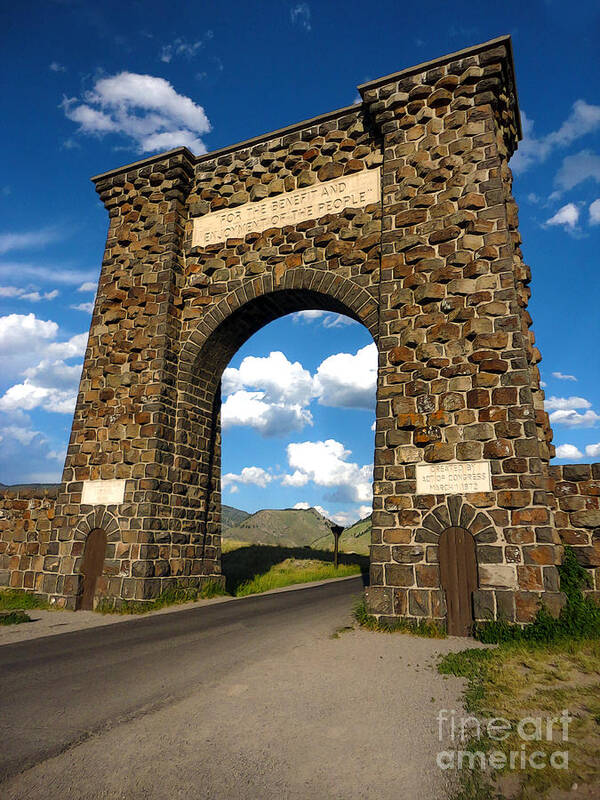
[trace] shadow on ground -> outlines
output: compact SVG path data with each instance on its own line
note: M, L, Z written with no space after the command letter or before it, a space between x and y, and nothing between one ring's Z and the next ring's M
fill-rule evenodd
M332 563L334 554L330 551L313 549L309 547L288 547L264 545L248 545L222 554L222 571L226 579L226 591L234 595L240 585L258 575L263 574L276 565L287 559L310 560L316 560ZM356 564L360 567L364 585L368 583L369 561L368 556L350 553L339 553L339 564Z

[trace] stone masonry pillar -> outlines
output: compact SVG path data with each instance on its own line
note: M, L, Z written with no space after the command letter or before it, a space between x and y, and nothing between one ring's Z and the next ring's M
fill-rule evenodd
M508 159L516 147L520 132L509 38L499 40L359 87L384 138L380 371L378 393L378 459L375 470L370 608L377 616L445 617L445 599L440 587L437 539L445 527L462 525L476 537L480 587L475 593L475 616L479 619L502 617L523 622L534 616L542 593L551 608L561 604L556 566L560 558L559 540L551 524L551 502L548 496L549 427L541 406L537 352L527 328L531 321L526 311L528 270L522 263ZM491 464L492 490L456 496L416 494L416 464L483 460Z
M80 571L84 540L91 527L104 527L109 533L107 560L98 593L116 597L148 598L158 593L159 577L185 563L185 557L162 521L170 515L174 420L176 401L175 389L181 310L182 248L185 202L193 172L192 155L181 149L122 171L110 172L95 179L96 189L109 214L110 224L63 477L45 569L51 571L39 576L39 589L72 608L80 585ZM123 502L87 505L81 500L84 483L98 481L125 481Z

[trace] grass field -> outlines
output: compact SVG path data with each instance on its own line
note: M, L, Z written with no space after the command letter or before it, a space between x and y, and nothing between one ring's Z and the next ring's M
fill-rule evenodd
M225 590L217 582L209 582L200 588L194 587L187 588L183 587L172 587L167 589L150 602L142 602L134 600L123 601L108 599L100 600L95 610L100 613L137 614L143 614L158 610L168 606L192 602L225 594Z
M341 564L336 571L333 564L324 562L314 559L303 559L289 558L272 567L265 573L257 575L251 579L239 585L236 592L236 596L241 597L291 585L361 574L361 567L357 564Z
M527 760L523 769L519 757L517 769L511 769L509 764L491 775L478 769L462 775L462 785L453 796L453 800L491 800L499 797L513 800L556 799L570 797L596 798L600 793L600 639L566 639L548 644L530 643L507 643L491 649L473 649L445 655L438 668L440 673L466 677L465 709L481 719L502 718L510 723L510 730L501 742L489 737L485 731L481 739L472 739L468 746L471 751L520 752L524 745L526 754L540 751L533 764ZM562 726L556 721L547 739L547 721L562 714L565 709L572 718L567 728L568 741L563 740ZM524 730L535 739L525 741L517 729L519 721L529 717L541 720L542 739L537 739L535 723L528 723ZM557 751L568 751L568 765L563 769L564 758L560 758L560 768L550 766L550 755Z
M295 584L369 572L368 557L355 554L340 554L338 571L333 568L333 552L326 550L317 550L306 547L284 547L265 545L246 545L239 543L237 547L232 547L231 540L222 556L222 570L226 580L226 588L228 593L235 596L240 596Z
M21 610L14 610L0 614L0 625L5 626L31 622L31 617L25 612Z

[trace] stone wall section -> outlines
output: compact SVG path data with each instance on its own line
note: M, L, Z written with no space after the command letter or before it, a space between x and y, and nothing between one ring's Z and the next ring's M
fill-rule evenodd
M220 375L241 344L262 326L287 313L313 307L351 315L365 323L377 339L381 224L381 206L377 203L267 230L203 247L192 246L193 221L206 214L262 200L380 167L383 159L379 139L360 105L279 135L198 160L195 184L188 201L189 216L184 244L186 275L178 389L180 401L177 429L178 443L176 457L178 506L184 530L193 535L203 519L203 558L214 563L214 572L220 572Z
M51 523L55 515L55 503L59 486L47 489L29 488L0 490L0 587L6 587L38 591L43 591L44 573L52 568L58 554L57 549L50 541Z
M589 591L600 601L600 463L590 464L552 465L549 469L552 493L555 500L556 508L554 515L557 531L563 544L573 548L580 564L587 569L590 579Z
M166 558L160 559L161 519L170 505L171 490L170 475L175 405L175 381L181 314L180 292L183 279L182 238L186 199L193 173L190 154L184 150L99 179L95 187L108 211L110 223L72 429L52 533L60 558L43 579L43 591L72 608L80 585L81 547L73 537L80 519L96 509L80 504L83 480L126 479L125 503L103 509L117 520L121 542L111 542L108 558L116 564L105 594L125 599L144 598L143 579L148 573L149 558L155 562L152 571L165 571Z
M375 305L357 301L364 290L372 302L378 295L381 206L377 204L235 239L205 248L191 247L193 218L211 212L379 167L382 161L381 149L360 106L327 115L319 121L249 146L240 145L221 155L196 159L186 149L101 176L95 186L111 217L106 247L52 537L59 558L47 566L42 582L43 592L72 608L80 585L81 550L74 537L79 519L94 509L81 503L83 480L126 479L125 503L103 509L117 521L121 540L110 542L111 579L99 592L115 598L151 599L169 584L197 585L208 579L220 579L220 374L243 340L274 318L290 311L319 306L363 320L369 316L373 334L377 332ZM188 362L185 356L204 341L209 319L223 322L229 309L276 292L278 299L258 303L250 323L247 314L211 341L211 355Z
M50 531L60 486L43 489L33 488L13 489L7 488L0 491L0 586L43 592L44 574L52 568L57 559L56 547L50 543ZM549 469L550 486L554 499L556 523L562 544L572 546L579 561L588 571L590 578L589 592L600 601L600 464L551 465ZM495 540L495 524L486 511L481 511L456 496L425 514L419 538L430 547L436 547L440 533L450 524L467 528L480 546ZM111 580L119 571L129 569L127 561L120 563L128 549L121 541L115 516L100 509L95 509L79 521L75 533L77 555L82 555L86 536L94 527L104 527L109 535L104 573L100 582L100 592L108 594ZM413 603L427 604L427 588L423 596L424 584L432 584L429 589L437 590L438 571L435 564L399 564L391 569L396 571L398 580L414 583L416 573L419 594L413 595ZM543 586L543 575L540 565L530 564L515 567L530 585ZM484 589L475 594L474 605L480 618L485 618L493 610L489 605L489 596ZM512 614L513 604L510 591L499 591L496 596L501 614L506 618ZM444 598L442 593L432 596L444 612ZM484 573L505 567L492 565L482 567Z

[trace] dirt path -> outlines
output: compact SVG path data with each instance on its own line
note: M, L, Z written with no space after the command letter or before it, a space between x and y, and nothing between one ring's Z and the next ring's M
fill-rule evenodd
M347 591L328 589L299 591L298 599L252 598L247 617L239 614L244 607L229 603L217 612L232 615L229 623L179 635L171 646L145 648L142 660L135 657L140 645L124 646L123 657L105 669L106 692L121 693L126 708L127 675L140 684L152 678L164 679L164 694L121 719L113 714L97 732L54 757L46 758L0 787L3 800L99 799L162 800L167 797L191 800L349 799L398 800L402 798L433 800L444 797L444 775L434 761L439 748L436 715L440 708L459 708L461 681L441 678L432 667L439 653L463 649L465 639L432 640L352 630L331 638L337 627L351 623L350 612L353 590L350 582ZM75 705L62 711L73 725L79 709ZM38 711L40 721L44 719L44 702L41 698ZM203 617L218 609L202 609ZM18 650L1 648L3 655Z

